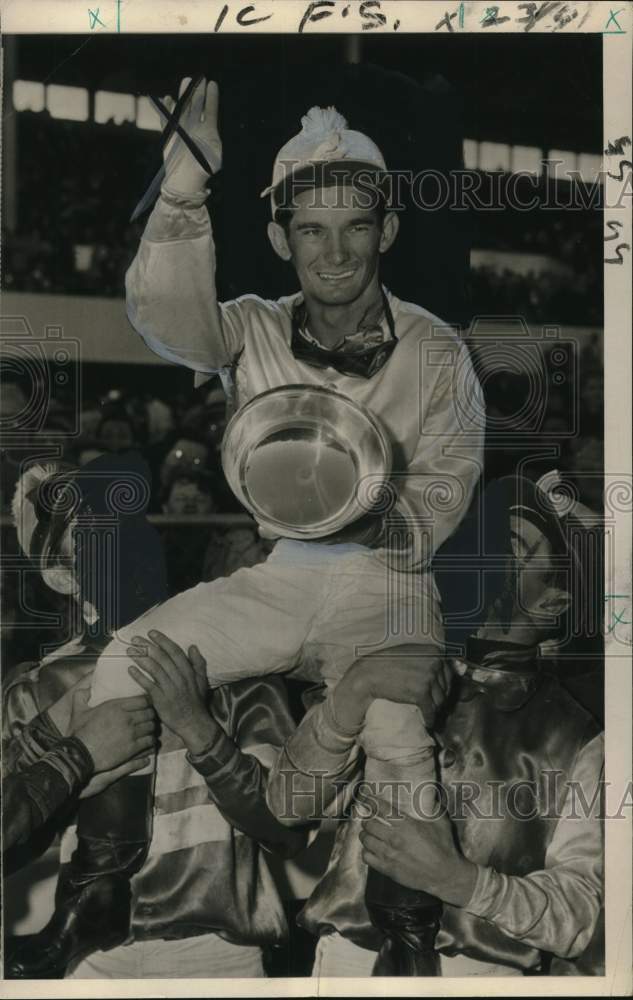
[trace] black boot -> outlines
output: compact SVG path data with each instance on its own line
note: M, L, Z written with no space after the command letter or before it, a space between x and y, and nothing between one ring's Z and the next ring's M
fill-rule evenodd
M439 976L439 961L434 945L442 909L441 900L425 892L406 888L369 867L366 891L366 904L372 923L386 936L379 952L371 976Z
M4 974L7 979L60 979L80 961L95 951L109 949L125 942L129 935L131 900L130 877L140 869L146 858L150 841L154 774L122 778L103 792L80 803L77 826L78 845L68 864L62 866L55 897L55 911L49 923L39 933L7 939Z

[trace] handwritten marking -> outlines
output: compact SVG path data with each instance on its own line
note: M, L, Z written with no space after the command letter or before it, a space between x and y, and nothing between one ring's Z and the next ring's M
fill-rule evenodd
M631 621L623 617L628 610L630 610L629 606L625 605L620 611L612 608L611 615L611 622L606 629L606 634L608 635L614 632L618 624L625 625L632 625ZM605 603L614 600L619 600L626 601L630 600L630 594L605 594Z
M183 95L182 105L177 103L171 115L160 99L150 96L150 100L159 112L165 123L165 128L163 133L162 142L163 148L175 130L205 172L211 175L213 170L202 151L181 125L179 120L191 95L200 82L200 78L191 81Z
M465 4L462 2L459 7L459 25L460 29L463 29L464 25Z
M331 15L335 6L335 0L313 0L304 13L299 26L298 32L302 34L307 23L320 20ZM325 7L330 8L325 10L317 10L321 7Z
M623 155L626 146L631 146L631 138L628 136L622 136L612 141L608 141L607 146L604 150L605 155Z
M613 632L618 624L629 625L633 622L622 617L625 613L626 609L623 609L621 612L613 611L613 619L610 625L607 630L607 634Z
M447 27L448 31L452 33L455 31L450 21L457 16L457 12L450 13L446 11L443 18L439 21L435 27L435 31L439 30L443 26Z
M106 24L101 20L99 16L100 8L97 8L96 11L89 9L88 12L90 20L90 29L93 30L97 24L103 27L106 27Z
M525 23L524 31L528 32L532 30L536 23L549 13L551 13L561 6L563 0L552 0L552 2L543 2L539 8L536 2L520 3L518 8L526 10L526 14L523 18L518 18L518 23Z
M498 17L500 8L497 4L486 8L484 16L480 22L484 28L495 26L510 20L509 16Z
M150 96L150 100L157 109L165 123L161 138L161 148L164 149L172 135L177 132L196 159L207 173L213 173L204 156L195 143L180 125L180 118L193 93L203 78L199 77L193 77L184 92L178 98L171 114L159 99ZM165 166L163 162L151 182L147 190L135 208L130 221L135 221L149 206L156 198L165 175Z
M116 18L117 28L117 32L120 32L121 24L121 0L116 0L117 6L117 13Z
M631 247L628 243L621 243L616 246L615 251L616 256L611 258L605 258L603 263L614 264L623 264L624 262L621 250L626 250L630 251Z
M361 4L359 10L359 14L362 20L363 18L362 31L369 30L385 26L387 22L386 16L379 10L370 10L370 8L380 8L381 4L381 0L365 0Z
M214 32L218 32L229 10L228 4L225 4L220 12L214 28Z
M565 5L562 10L556 13L553 18L556 23L556 27L552 30L556 31L563 28L578 16L578 11L574 8L573 13L567 13L567 5Z
M618 22L617 16L625 10L625 8L621 8L614 12L611 8L609 17L603 33L625 33L625 31ZM608 30L612 21L616 25L615 29Z
M356 0L356 3L343 2L343 0L311 0L305 4L302 16L298 24L297 30L299 34L303 33L313 24L337 14L350 21L354 12L360 21L360 28L356 29L365 32L375 30L383 30L391 28L396 31L403 25L400 17L392 21L384 11L383 0ZM222 29L227 19L243 29L274 18L275 10L265 14L259 14L260 5L254 0L249 4L243 4L236 13L236 5L229 2L222 4L212 30L216 34ZM462 3L460 7L460 15L463 20L463 10L466 5Z
M591 11L591 6L587 5L585 12L582 18L577 27L577 29L579 32L581 28L590 15Z
M616 220L610 220L606 222L606 226L612 231L612 235L608 236L604 235L604 243L618 238L620 234L617 230L622 228L623 222Z
M253 18L249 20L246 20L247 15L254 12L256 8L252 4L241 9L238 13L236 19L237 23L241 26L247 27L267 20L271 18L272 14Z
M631 160L621 159L619 165L619 174L617 174L607 171L607 175L612 178L621 182L622 182L624 178L623 167L627 166L633 171L633 163Z

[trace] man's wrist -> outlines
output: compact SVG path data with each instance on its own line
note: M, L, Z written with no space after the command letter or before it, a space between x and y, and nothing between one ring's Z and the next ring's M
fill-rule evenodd
M354 730L361 727L371 700L370 689L367 676L362 676L360 665L353 665L338 683L334 689L332 699L332 710L336 720L343 729Z
M170 183L164 182L161 188L161 197L167 204L175 207L186 208L197 208L201 207L209 196L209 190L203 185L194 189L188 190L180 189Z
M450 876L437 894L444 902L457 907L465 908L472 898L478 878L479 869L478 865L461 856L458 863L450 868Z
M41 763L46 763L60 774L66 782L71 793L75 790L77 786L88 782L95 772L94 758L84 740L75 735L60 739L55 748L51 748L41 759Z
M185 732L179 734L187 749L192 755L197 756L203 753L215 741L220 730L218 725L210 715L206 714L192 719L187 727Z

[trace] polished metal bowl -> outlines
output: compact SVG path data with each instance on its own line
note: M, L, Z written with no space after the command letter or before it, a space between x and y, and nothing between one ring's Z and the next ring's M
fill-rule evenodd
M222 459L225 475L234 493L262 526L277 535L299 539L315 539L333 534L371 510L371 497L378 494L391 473L391 449L386 435L373 415L362 406L340 393L325 387L297 384L269 390L253 398L229 422L223 440Z

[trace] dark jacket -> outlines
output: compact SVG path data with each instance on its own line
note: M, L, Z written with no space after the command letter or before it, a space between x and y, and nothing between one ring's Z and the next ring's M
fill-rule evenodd
M563 795L581 752L599 737L600 726L559 684L555 677L536 670L522 673L477 667L458 678L441 728L435 734L442 749L439 755L439 774L462 853L472 861L501 875L523 879L543 869L552 873L545 856L558 827ZM330 794L321 775L331 775L331 789L336 783L343 808L350 798L354 781L362 775L363 759L350 736L338 731L327 701L310 710L280 756L269 780L270 807L287 816L292 805L298 823L310 818L309 807L327 804ZM348 815L339 825L330 864L300 916L300 923L316 935L336 931L360 946L378 951L384 938L370 921L364 898L367 867L361 859L360 819ZM435 947L445 955L465 954L472 958L533 973L546 970L551 957L533 943L534 913L514 905L502 916L472 912L470 904L462 908L445 905ZM600 942L590 941L599 916L602 889L595 875L601 868L601 849L594 843L585 845L595 871L588 880L585 866L564 865L547 934L541 935L561 961L582 963L584 948L593 947L594 957L600 954ZM519 818L516 811L529 812L531 790L547 773L558 772L551 815L541 816L540 805L532 819ZM495 785L518 796L517 809L494 809ZM570 885L579 886L583 909L566 903ZM582 966L584 974L600 972L597 958L592 969ZM542 905L547 891L536 892ZM510 792L519 779L527 783ZM463 807L475 795L473 807Z
M219 725L217 737L204 754L192 758L174 737L165 738L158 758L152 842L147 862L133 880L132 932L135 939L184 938L215 931L225 938L239 944L275 944L287 933L283 908L262 853L269 851L287 858L299 852L306 844L306 830L289 829L278 822L266 805L267 765L271 764L294 727L287 703L283 681L279 678L263 678L220 687L210 697L209 709ZM76 680L94 668L100 649L74 645L67 657L61 649L56 657L21 673L6 686L4 704L5 759L14 775L19 773L24 750L24 732L37 714L42 712ZM71 850L75 831L71 826L62 839L62 857Z

